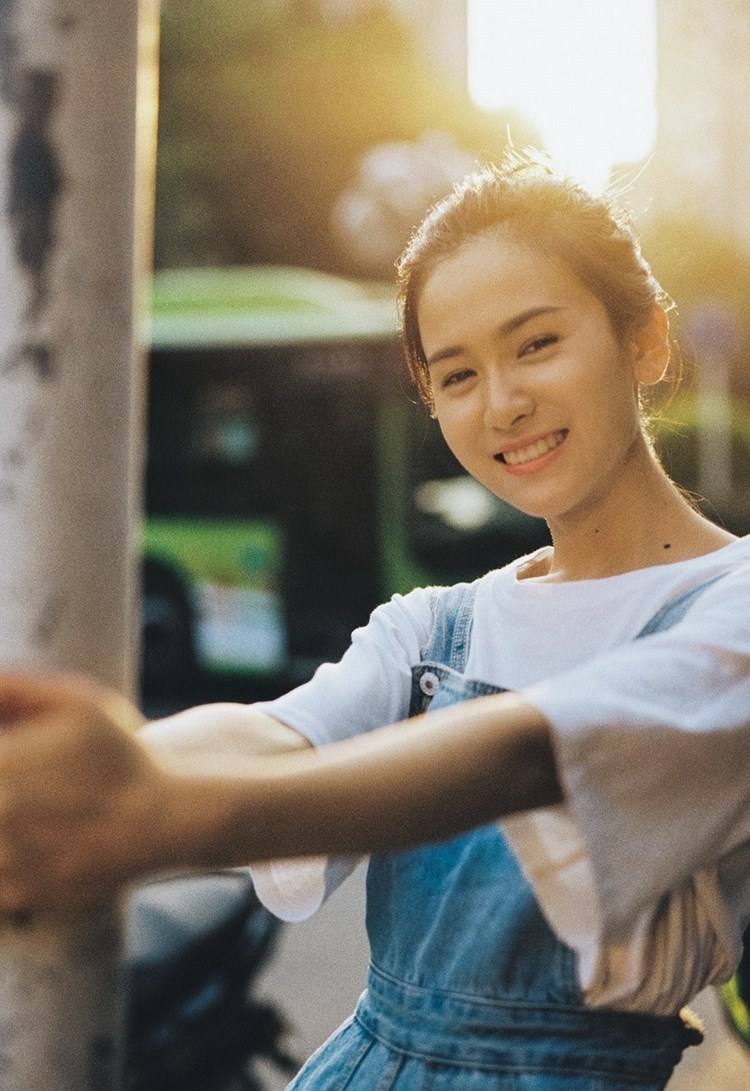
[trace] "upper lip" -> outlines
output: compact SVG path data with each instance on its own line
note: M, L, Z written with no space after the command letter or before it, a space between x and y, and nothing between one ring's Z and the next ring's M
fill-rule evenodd
M524 449L535 444L540 441L567 431L566 429L553 429L527 437L515 442L505 445L496 451L496 455L503 455Z

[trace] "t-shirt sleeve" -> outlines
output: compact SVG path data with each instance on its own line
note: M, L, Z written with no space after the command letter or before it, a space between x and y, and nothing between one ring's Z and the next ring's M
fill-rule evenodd
M642 638L525 690L524 695L551 723L561 782L590 859L602 935L613 938L627 930L644 906L654 902L701 869L712 865L750 839L750 566L746 565L718 581L701 595L682 620L666 631Z
M339 662L323 664L310 681L273 701L256 704L255 708L291 726L317 746L355 736L405 718L409 711L412 666L418 663L432 627L432 592L428 589L419 589L404 596L398 595L374 610L367 625L354 631L350 646Z
M409 710L411 690L411 667L419 661L432 627L434 591L418 589L405 596L397 595L374 611L367 625L354 631L349 649L338 663L322 665L309 682L273 701L256 704L255 708L291 726L317 746L352 737L405 718ZM296 922L311 916L356 867L359 858L317 858L274 861L251 866L256 892L265 906L282 919Z

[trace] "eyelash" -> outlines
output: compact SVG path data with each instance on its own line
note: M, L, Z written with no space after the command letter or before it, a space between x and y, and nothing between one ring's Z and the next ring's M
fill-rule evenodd
M440 385L444 388L454 385L473 374L471 369L466 368L451 373L445 376Z
M560 340L559 335L551 333L539 336L533 338L520 347L518 353L518 357L526 355L530 352L536 352L556 343Z

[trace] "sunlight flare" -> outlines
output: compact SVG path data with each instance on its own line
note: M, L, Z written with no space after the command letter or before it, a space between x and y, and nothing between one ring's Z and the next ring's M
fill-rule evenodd
M656 134L656 0L503 0L468 0L468 77L470 97L482 108L508 110L523 116L537 128L545 148L556 164L595 191L603 190L615 165L641 163L652 151Z

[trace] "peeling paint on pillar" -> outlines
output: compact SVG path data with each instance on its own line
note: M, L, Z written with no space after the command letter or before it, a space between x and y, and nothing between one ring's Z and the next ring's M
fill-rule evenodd
M10 505L19 503L19 481L24 467L42 431L43 406L57 375L56 355L39 328L49 291L49 267L55 243L55 213L64 183L58 155L50 130L59 91L58 73L30 64L24 67L12 21L18 3L0 0L0 97L11 118L5 210L17 266L25 279L25 326L20 329L17 347L13 346L0 365L0 395L8 418L0 451L0 504ZM54 634L64 602L55 595L53 605L49 598L39 606L27 630L30 640L45 647Z
M59 93L60 78L57 72L30 64L24 67L19 54L19 43L12 29L12 16L16 5L6 0L0 13L2 48L2 79L0 95L15 116L15 133L10 144L9 175L6 213L12 229L14 249L18 263L27 275L30 287L28 314L33 321L40 317L47 299L49 264L55 241L55 211L64 182L58 155L51 132L51 124Z
M7 214L13 230L13 240L18 262L27 275L31 288L28 314L33 321L39 318L47 301L49 264L55 241L55 212L63 181L59 162L49 129L58 94L59 79L54 72L31 69L18 74L13 103L18 119L18 126L9 159L10 172Z
M0 0L0 99L4 115L3 214L6 232L4 263L12 292L3 292L7 339L0 353L0 513L6 528L5 541L20 546L29 525L27 514L33 492L29 469L45 431L45 421L53 407L59 376L58 351L51 338L47 312L50 288L50 271L58 238L56 219L65 181L53 129L61 88L61 62L58 38L72 28L49 16L46 32L31 40L44 21L43 7L24 4L23 0ZM59 589L36 596L29 589L44 580L43 571L24 571L26 564L15 567L6 547L1 588L19 627L10 653L1 657L7 661L29 663L29 649L37 648L43 658L64 618L67 595Z
M136 664L134 579L138 540L133 530L138 493L139 375L134 369L134 269L147 253L149 198L142 202L140 223L146 234L137 241L136 168L136 111L142 125L141 175L147 175L155 111L137 100L137 86L153 89L156 81L136 64L155 65L157 5L155 0L0 0L0 565L0 665L85 671L122 691L132 692ZM118 908L114 906L80 914L41 914L0 921L0 1091L115 1091L118 1081L120 1011L117 986L120 929Z
M141 458L135 437L143 413L137 400L144 381L133 371L134 267L137 55L148 63L156 45L155 22L155 0L0 0L0 527L0 663L75 669L132 692L137 672L135 572L137 543L131 524L141 496L131 468ZM141 241L137 246L141 265L148 245ZM139 103L139 118L149 119L149 110Z

